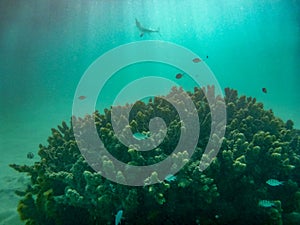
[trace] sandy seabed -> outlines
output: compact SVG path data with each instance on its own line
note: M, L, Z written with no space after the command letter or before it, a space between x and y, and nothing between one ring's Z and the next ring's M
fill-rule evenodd
M26 186L29 182L29 177L25 174L21 174L14 170L8 166L11 162L3 161L3 158L0 163L0 168L1 172L0 177L0 225L20 225L25 223L20 220L20 217L17 211L17 208L20 197L15 194L15 190L25 190ZM20 160L15 160L18 161Z

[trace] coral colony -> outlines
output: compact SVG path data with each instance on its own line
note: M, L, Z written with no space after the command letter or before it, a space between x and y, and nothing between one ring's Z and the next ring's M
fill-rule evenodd
M225 136L222 140L222 146L217 156L206 170L200 172L198 167L201 157L209 157L203 153L209 138L211 120L209 107L204 93L214 93L214 86L201 89L195 88L194 92L188 93L193 101L198 111L201 130L197 147L192 157L184 167L176 174L171 174L156 184L140 187L125 186L109 181L91 169L81 154L76 144L72 130L73 123L69 126L65 121L56 129L52 128L52 135L48 139L48 144L38 146L40 159L33 166L12 164L11 167L18 171L27 173L32 179L26 190L17 192L21 199L18 205L18 211L22 220L28 225L50 225L79 224L83 225L110 224L136 224L140 225L163 224L172 225L195 224L233 224L237 225L252 224L278 225L285 224L292 224L300 214L300 145L299 130L294 129L292 120L285 122L275 116L271 110L265 110L262 103L257 102L255 98L238 95L237 91L225 88L225 99L227 107L227 124ZM132 165L147 165L156 163L171 155L175 167L187 161L188 155L187 151L172 153L180 136L181 123L175 109L162 98L156 97L147 103L137 102L133 107L129 120L132 133L138 134L137 139L144 138L141 132L147 132L149 120L157 116L163 118L168 128L164 141L152 151L142 152L125 146L115 138L110 120L110 110L106 109L104 114L94 113L96 128L107 149L119 160ZM115 169L113 162L106 158L102 158L103 173L108 170L114 172L117 180L131 179ZM154 172L145 181L145 185L149 180L158 179L159 174ZM90 116L77 119L81 121L84 136L84 124ZM169 95L183 91L173 88Z

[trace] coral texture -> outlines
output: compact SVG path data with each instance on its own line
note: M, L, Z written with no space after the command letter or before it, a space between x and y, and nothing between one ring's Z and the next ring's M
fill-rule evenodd
M11 164L10 166L18 171L27 173L31 179L31 183L24 192L18 192L22 197L17 208L21 218L27 225L78 224L114 224L114 218L119 210L123 210L122 224L190 224L283 224L285 218L291 219L300 213L300 144L299 131L293 128L293 121L284 122L275 116L271 110L265 110L262 103L256 102L255 98L238 95L237 91L228 88L224 90L227 109L227 124L225 137L221 140L215 137L217 141L222 141L222 147L207 169L202 172L198 169L201 157L209 157L203 153L210 136L211 118L209 105L205 96L214 93L214 86L205 89L195 88L193 93L188 93L197 108L201 130L196 150L189 161L188 151L173 153L182 132L184 132L179 116L174 107L162 98L156 97L146 103L139 101L132 108L129 119L129 127L133 133L140 132L148 135L148 125L151 118L160 117L165 121L167 128L166 136L158 147L148 152L139 152L134 144L128 147L122 144L114 134L111 122L111 110L106 109L104 115L96 112L83 118L77 118L69 127L65 121L56 129L52 128L52 136L48 137L48 146L39 145L40 160L32 166ZM73 132L73 126L82 126L82 135L85 135L85 125L91 121L95 123L99 137L112 155L118 159L131 165L150 165L163 160L170 155L173 169L186 165L175 175L177 179L169 180L161 179L160 174L153 172L145 181L145 187L135 187L122 185L104 178L105 173L114 174L120 183L124 183L125 179L134 179L134 177L126 177L107 157L95 156L95 163L100 163L103 170L98 174L88 164L81 154L76 143ZM272 187L265 182L270 178L283 181L283 185ZM272 202L272 207L263 207L258 204L263 199ZM180 94L184 90L173 88L169 96ZM158 139L164 134L158 133L149 136ZM157 184L147 185L151 181L159 182ZM215 96L215 105L220 97ZM124 119L120 113L120 121Z

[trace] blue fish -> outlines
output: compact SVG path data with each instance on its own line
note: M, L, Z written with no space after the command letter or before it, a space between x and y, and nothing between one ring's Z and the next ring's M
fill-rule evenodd
M148 136L142 133L138 132L137 132L133 134L134 138L138 140L143 140L148 138Z
M270 179L266 181L267 184L274 187L275 186L279 186L283 184L283 181L279 181L275 179Z
M164 180L168 182L171 182L176 180L176 176L172 174L168 174L165 178Z
M115 225L119 225L121 222L122 216L123 214L123 210L119 210L116 215L115 218Z
M258 202L258 206L265 208L268 208L276 206L274 205L276 204L272 201L268 200L261 200Z

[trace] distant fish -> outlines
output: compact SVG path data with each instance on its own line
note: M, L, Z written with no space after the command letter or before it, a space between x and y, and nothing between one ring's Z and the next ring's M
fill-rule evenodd
M180 79L184 76L183 75L182 73L178 73L175 77L177 78L175 79Z
M201 62L201 59L199 58L195 58L192 60L194 63L198 63Z
M158 33L160 35L159 27L157 30L156 30L148 28L143 27L140 22L136 19L135 18L136 25L140 32L140 37L143 37L144 33Z
M27 155L28 160L29 159L33 159L34 158L34 154L32 152L28 152Z
M115 218L115 225L119 225L121 222L122 216L123 214L123 210L119 210L116 215Z
M275 205L276 204L272 201L268 200L261 200L258 202L258 206L266 208L274 207Z
M176 180L176 176L172 174L168 174L165 178L164 180L168 182L171 182Z
M86 96L79 96L78 98L79 100L83 100L87 98Z
M283 181L279 181L275 179L270 179L266 181L267 184L274 187L275 186L279 186L283 184Z
M267 89L264 87L263 89L262 87L262 92L265 93L267 93Z
M142 133L138 132L137 132L133 134L134 138L138 140L143 140L147 138L148 138L148 136Z

